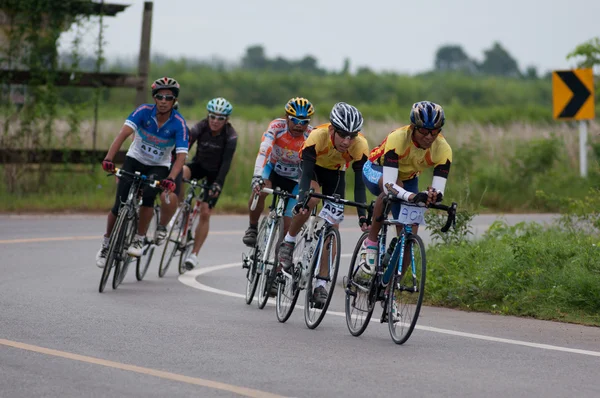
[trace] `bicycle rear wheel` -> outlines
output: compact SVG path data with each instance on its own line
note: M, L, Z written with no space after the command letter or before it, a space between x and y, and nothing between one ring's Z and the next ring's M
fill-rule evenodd
M179 209L175 215L175 219L170 229L166 240L165 241L158 272L158 277L163 277L168 269L173 259L178 253L181 254L181 249L180 251L182 236L182 231L188 216L188 211Z
M375 285L376 277L374 273L367 281L360 277L360 253L362 249L363 243L368 236L368 232L364 232L357 242L350 264L347 277L345 277L345 307L346 321L348 329L353 336L360 336L367 328L373 312L377 298ZM377 261L379 260L379 256L377 256Z
M155 243L156 241L157 229L159 224L160 214L160 206L155 204L153 216L145 238L145 243L142 255L136 262L136 278L138 281L142 281L150 265L156 247Z
M122 248L120 252L120 261L115 266L112 285L113 289L116 289L123 281L127 273L130 264L133 260L133 258L127 254L127 250L132 242L137 231L137 217L135 216L131 218L127 217L124 223L123 229L124 233L122 237L123 241Z
M195 234L196 228L199 222L199 216L200 215L196 214L193 219L191 224L187 228L187 235L181 237L181 254L179 259L178 270L180 275L184 274L187 270L185 264L185 260L191 255L193 248L194 244Z
M338 272L341 253L341 241L338 229L332 227L322 231L327 231L322 241L311 262L309 277L305 294L305 305L304 310L305 322L308 328L313 329L317 327L323 319L333 296ZM313 291L318 282L323 287L327 293L327 297L324 303L320 303L314 300ZM320 267L327 267L327 276L320 276ZM319 258L321 261L318 265Z
M123 224L126 218L126 211L120 211L110 236L109 245L106 262L102 274L99 286L99 291L101 294L104 290L110 274L111 270L114 266L115 261L119 261L117 254L121 251L122 241L121 237Z
M300 283L303 267L302 263L305 251L312 250L311 242L307 241L306 224L298 234L292 257L292 267L288 273L283 271L277 276L276 281L278 285L276 300L276 315L278 320L283 323L288 320L295 307L301 288ZM310 266L307 263L306 267Z
M396 271L391 282L389 295L387 301L387 317L390 334L393 341L397 344L402 344L406 342L415 328L423 300L426 276L426 266L425 247L421 238L417 235L410 235L406 236L406 244L405 251L411 254L411 266L408 266L405 272L400 275L397 271L397 267L403 263L401 259L396 266ZM414 274L410 267L414 268Z
M249 262L246 277L247 280L246 285L246 297L245 295L246 304L251 304L257 288L260 275L259 263L261 256L261 247L266 246L266 236L267 218L264 216L260 223L258 230L256 243L247 260Z
M282 219L276 219L274 222L273 229L270 235L271 242L269 247L265 247L260 251L268 250L268 254L266 258L266 262L262 265L262 271L260 275L258 286L258 309L264 309L270 295L271 287L275 280L277 269L277 260L276 255L278 246L283 238ZM267 236L264 240L264 245L267 246L269 237ZM261 252L261 257L264 257Z

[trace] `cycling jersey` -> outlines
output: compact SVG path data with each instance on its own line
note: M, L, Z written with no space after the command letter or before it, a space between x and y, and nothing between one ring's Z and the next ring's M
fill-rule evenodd
M197 143L197 150L192 162L198 164L209 173L217 174L215 180L222 188L226 176L230 168L231 164L236 148L238 135L230 123L226 123L222 131L217 135L213 135L207 119L205 118L192 127L190 133L190 140L189 147L191 148L196 141Z
M302 150L302 156L313 146L316 160L316 165L327 169L344 171L348 168L351 162L360 160L364 157L369 157L369 148L368 143L364 136L360 133L352 142L347 152L342 153L335 149L333 141L334 137L330 136L328 127L330 123L318 126L313 130L304 144Z
M338 193L343 199L345 195L345 171L351 163L355 172L354 201L362 203L366 202L366 193L362 173L363 166L367 160L369 149L367 141L361 133L353 140L347 152L342 153L335 149L333 139L329 132L329 124L323 124L312 130L301 151L302 167L302 175L299 185L299 202L302 202L312 180L317 181L322 188L324 194ZM365 209L357 208L359 217L365 217Z
M168 120L159 129L156 117L156 105L148 104L143 104L131 113L124 124L134 129L134 138L128 150L126 155L135 159L141 163L148 166L170 166L172 149L175 147L176 153L188 153L188 132L185 120L181 114L173 109Z
M288 126L285 119L275 119L270 123L268 128L262 137L258 155L255 162L254 175L262 175L265 164L270 163L275 173L283 177L298 181L300 174L300 150L314 127L309 126L303 135L295 137L288 131Z
M434 167L434 174L446 178L452 161L452 151L450 146L441 133L435 140L430 148L426 149L421 149L413 142L412 137L413 130L409 125L397 129L391 132L380 145L372 150L369 156L370 161L381 166L393 167L398 169L398 174L400 181L409 180L417 176L426 168Z

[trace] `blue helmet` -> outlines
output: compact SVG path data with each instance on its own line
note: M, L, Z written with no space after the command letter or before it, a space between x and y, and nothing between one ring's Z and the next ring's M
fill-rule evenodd
M314 108L311 102L305 98L301 97L297 97L291 99L286 103L285 110L288 115L293 116L299 118L310 118L314 113Z
M207 106L207 110L212 113L226 116L230 115L233 109L229 101L222 97L218 97L213 99L208 102Z
M410 114L410 119L411 123L418 127L429 129L437 129L442 127L445 122L445 116L443 108L438 104L428 101L421 101L413 104Z

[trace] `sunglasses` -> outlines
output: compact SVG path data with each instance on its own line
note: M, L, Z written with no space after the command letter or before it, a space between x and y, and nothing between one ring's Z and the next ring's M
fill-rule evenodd
M346 139L353 140L358 136L358 133L353 133L335 130L335 131L340 138L344 140Z
M169 101L173 101L176 97L173 95L165 95L157 94L153 97L160 101L164 100Z
M307 125L310 121L310 119L300 119L292 116L288 116L289 120L293 123L297 125Z
M436 137L441 131L442 130L441 128L435 129L428 129L421 127L420 127L416 130L418 130L420 134L427 136L427 135L431 135L432 137Z
M211 120L215 120L222 121L226 120L228 118L225 116L217 115L210 113L209 112L209 117Z

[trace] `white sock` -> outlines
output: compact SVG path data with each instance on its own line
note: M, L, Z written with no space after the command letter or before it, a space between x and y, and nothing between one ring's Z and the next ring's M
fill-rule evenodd
M142 235L136 234L134 238L134 240L144 240L144 235Z
M321 286L325 288L326 288L326 281L321 279L317 279L315 286L316 287L321 287Z
M284 240L286 242L290 242L294 243L296 242L296 238L295 236L293 237L288 233L290 232L288 232L285 237Z
M110 238L111 237L108 237L104 236L103 239L103 247L107 247L109 246Z

